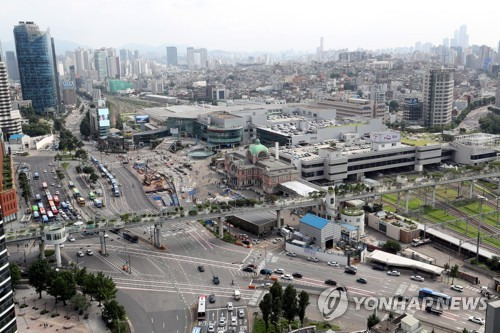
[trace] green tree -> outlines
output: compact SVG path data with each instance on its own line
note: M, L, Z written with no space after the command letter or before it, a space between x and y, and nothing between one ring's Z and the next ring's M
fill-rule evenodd
M85 279L87 278L88 273L86 267L80 268L76 267L74 271L75 281L78 286L83 287L85 283Z
M294 320L298 313L297 296L297 292L293 285L289 284L285 289L284 293L283 294L283 304L287 305L283 307L283 313L284 317L288 320L288 324L290 324L290 322Z
M374 326L380 323L380 318L376 315L375 311L374 313L370 315L367 319L367 328L370 329Z
M118 114L116 118L115 128L120 129L118 130L123 130L123 122L122 118L120 114Z
M84 117L84 118L81 122L79 127L80 131L80 134L84 137L90 137L91 133L90 122L87 118L88 117Z
M94 173L94 169L90 166L84 166L82 169L83 173L87 174L91 175L90 174Z
M42 291L46 290L49 279L49 274L51 270L46 260L38 259L31 264L28 269L28 274L29 284L34 287L40 298L42 297Z
M300 320L302 324L304 323L305 315L307 306L310 304L309 299L309 294L305 291L304 290L299 293L298 300L298 306L297 313Z
M11 282L14 288L15 287L18 285L18 284L21 278L21 271L18 265L14 263L11 263L9 267L10 267Z
M76 283L74 277L73 272L69 271L65 271L57 272L53 271L50 275L50 280L48 288L48 293L55 298L56 304L60 299L66 306L66 301L72 298L76 293Z
M267 332L269 324L269 320L272 310L273 301L270 293L266 293L261 301L260 300L259 307L260 309L262 314L265 326L265 331Z
M398 111L399 107L399 105L397 101L393 100L394 101L389 102L389 110L390 112L394 112Z
M118 303L116 300L112 299L113 300L107 301L104 304L103 317L112 320L111 328L114 329L114 328L118 328L121 322L126 319L126 312L124 306Z
M283 291L282 287L278 281L277 281L271 286L270 291L270 293L272 297L272 303L271 322L275 325L276 331L279 323L279 320L282 314L283 306Z
M91 304L88 300L86 296L81 294L76 294L71 298L71 302L75 307L76 309L81 311L84 312L89 308Z
M96 275L93 273L87 273L84 278L82 288L82 293L91 297L91 300L97 293L97 288Z
M98 176L96 173L92 173L89 178L90 178L90 179L92 183L96 183L99 177Z
M450 275L452 278L452 285L454 282L454 280L457 276L458 278L459 272L459 266L456 264L454 265L450 268Z
M88 154L86 150L82 149L77 149L79 150L76 150L75 154L75 158L80 158L82 160L86 160L88 158Z
M99 306L101 306L101 302L108 301L115 298L117 290L116 291L116 286L114 282L110 277L106 276L101 272L97 272L95 279L96 287L95 299L99 302Z
M60 131L63 127L62 122L61 120L56 118L56 119L53 120L53 126L55 131Z
M395 254L400 251L401 251L401 246L399 242L392 240L388 240L382 247L384 251L389 252Z

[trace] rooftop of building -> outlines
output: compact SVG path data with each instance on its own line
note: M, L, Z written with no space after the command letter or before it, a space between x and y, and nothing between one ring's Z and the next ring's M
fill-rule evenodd
M308 213L300 219L300 222L308 225L318 229L323 229L329 222L329 221L316 215L309 213Z
M290 137L316 133L318 129L332 128L353 127L363 125L367 125L368 121L361 119L350 119L341 123L337 123L335 119L325 120L311 120L311 118L296 116L290 116L285 114L278 117L268 118L271 124L272 125L261 126L257 128L281 135ZM301 129L297 122L305 121L307 124ZM278 124L272 124L274 121ZM284 123L284 121L290 121L288 122Z

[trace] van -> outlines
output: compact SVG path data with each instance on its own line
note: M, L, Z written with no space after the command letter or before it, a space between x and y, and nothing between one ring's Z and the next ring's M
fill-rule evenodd
M241 296L241 294L239 290L234 290L233 296L235 300L240 300Z

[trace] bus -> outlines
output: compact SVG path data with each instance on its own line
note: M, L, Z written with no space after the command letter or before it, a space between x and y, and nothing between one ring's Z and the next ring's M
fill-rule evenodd
M88 196L90 200L94 200L95 199L95 195L94 192L89 192Z
M58 210L55 206L51 206L51 212L55 215L59 214L58 213Z
M85 199L82 197L78 197L77 200L78 204L81 206L85 206Z
M77 188L73 188L73 196L75 199L80 197L80 192Z
M49 220L52 220L54 217L53 213L49 210L47 212L47 216Z
M48 206L51 207L55 206L54 202L51 200L48 201Z
M450 304L451 300L451 298L448 294L440 293L428 288L420 288L418 297L421 298L430 298L437 301L437 302L446 304L446 305Z
M40 215L38 211L34 211L33 214L34 221L38 221L40 219Z
M37 205L33 205L32 207L32 211L34 212L38 212L38 206Z
M56 207L59 207L60 203L59 197L57 195L53 197L53 200Z
M42 222L44 223L48 223L49 221L47 215L42 215Z
M192 333L201 333L201 327L197 326L198 327L193 327L192 329Z
M94 199L93 202L94 202L94 206L98 208L102 208L102 202L98 199Z
M53 201L53 199L52 195L48 194L47 195L47 199L49 202Z
M39 207L39 211L41 215L45 215L46 213L46 211L44 207Z
M123 233L123 238L129 241L134 243L138 243L138 236L135 235L131 235L127 233Z
M46 182L42 182L42 189L46 190L47 188L48 187Z
M69 185L68 183L69 188L73 188L75 186L73 182L71 181L69 181Z
M38 180L39 178L39 173L37 172L35 172L33 176L33 177L34 180Z
M205 320L206 312L206 307L205 309L206 303L206 297L204 296L199 296L198 303L198 311L197 309L198 316L198 320L200 321Z

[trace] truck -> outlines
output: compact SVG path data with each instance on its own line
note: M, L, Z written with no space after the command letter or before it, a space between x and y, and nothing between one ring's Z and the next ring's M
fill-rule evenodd
M431 243L431 239L425 238L426 239L421 239L417 238L412 240L412 246L416 247Z
M102 208L102 202L98 199L94 199L93 202L94 202L94 206L98 208Z
M280 228L278 232L278 235L282 237L289 238L289 237L291 233L291 231L286 228L282 227L284 228Z
M239 290L234 290L234 292L233 296L235 300L240 300L241 296L241 294Z

